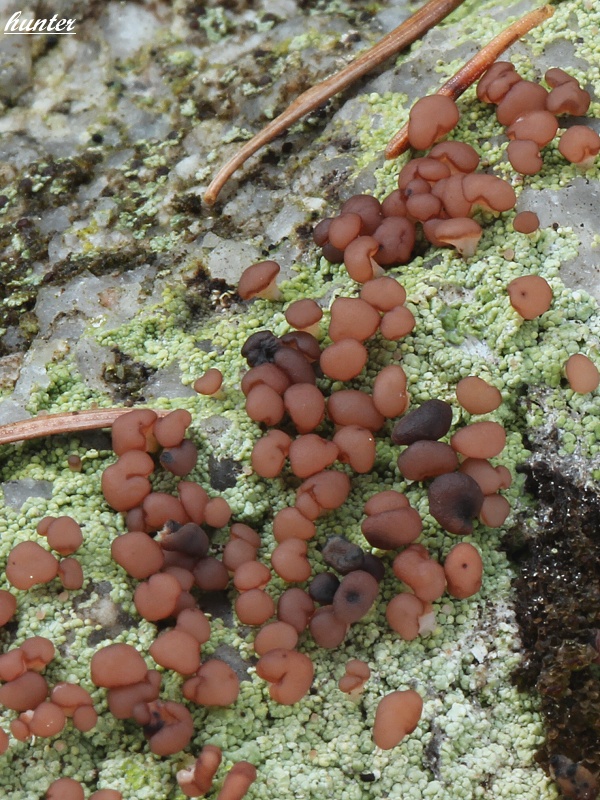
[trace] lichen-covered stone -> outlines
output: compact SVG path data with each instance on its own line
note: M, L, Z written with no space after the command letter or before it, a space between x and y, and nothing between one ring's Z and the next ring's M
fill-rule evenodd
M334 297L358 294L343 268L320 259L310 237L313 224L358 190L383 195L393 187L401 161L383 163L382 147L406 118L412 101L435 88L518 12L522 4L468 1L420 44L320 109L256 156L232 181L213 210L201 204L202 193L215 169L292 98L398 23L410 4L301 1L203 3L179 0L168 4L78 2L78 34L36 49L0 119L1 422L33 415L148 400L157 409L188 408L200 457L192 478L227 498L237 520L260 528L265 562L274 548L271 516L294 501L295 483L289 476L270 482L249 473L250 452L261 431L243 412L241 347L250 333L269 328L278 337L288 332L281 303L241 303L234 290L241 272L250 262L272 257L282 263L284 301L311 296L327 310ZM566 389L560 366L575 351L598 352L597 213L588 203L600 181L597 165L581 177L550 144L544 151L544 170L524 186L505 162L506 141L491 109L482 107L471 88L459 102L462 114L456 134L479 149L485 170L496 170L516 186L519 210L533 208L542 226L531 238L513 232L510 213L482 220L485 230L476 255L466 261L447 251L421 247L410 264L391 271L406 288L416 331L399 343L372 341L369 367L355 388L370 389L377 369L401 362L414 408L432 397L454 403L454 426L471 420L453 401L459 379L475 373L501 389L504 403L489 417L508 429L502 460L513 472L512 513L503 529L473 531L486 571L478 598L436 603L436 630L430 635L405 644L387 629L383 603L376 605L339 651L323 651L307 635L300 646L315 662L314 692L293 708L274 705L250 666L235 707L215 713L195 708L194 755L206 741L224 748L224 768L243 758L257 765L259 776L247 797L256 800L277 785L277 799L337 797L341 800L458 800L484 793L513 800L554 800L556 792L534 755L541 746L545 764L543 689L590 677L582 628L543 671L542 696L517 690L511 675L523 663L515 607L526 632L535 624L535 607L510 586L516 572L501 542L540 503L534 532L541 542L556 540L555 521L544 514L545 498L516 468L537 460L549 463L566 504L591 495L600 476L600 426L597 396L579 396ZM3 505L0 523L0 560L19 542L32 539L40 517L67 513L82 523L84 589L65 595L52 586L19 596L18 616L0 633L3 650L34 634L50 637L58 649L48 677L89 685L89 660L97 647L118 637L147 653L156 627L139 619L132 601L135 585L110 558L110 542L124 527L100 496L100 474L112 460L108 435L96 432L3 447L0 480L53 488ZM58 743L13 746L10 759L0 760L0 788L14 800L34 800L51 780L68 773L89 789L110 786L137 800L176 800L175 761L151 758L138 731L114 722L98 692L99 726L84 737L67 725ZM553 19L508 53L524 76L536 79L558 62L599 97L600 88L599 12L584 0L557 3ZM395 468L398 453L385 429L377 443L377 472L356 477L348 503L317 523L317 543L337 534L364 548L360 525L364 500L387 487L405 492L424 520L423 543L441 560L455 542L429 515L425 487L407 486ZM374 752L370 729L381 694L410 687L425 689L423 721L398 751ZM508 304L505 285L527 271L543 275L553 288L554 304L541 321L521 321ZM252 664L252 637L232 619L230 597L211 600L212 634L202 657L227 651ZM368 660L373 674L358 707L336 692L348 657ZM598 757L591 743L593 706L582 699L576 723L585 734L572 760ZM199 398L189 387L210 366L223 371L223 397ZM165 673L163 697L180 698L180 679ZM388 574L379 591L389 599L399 586ZM308 555L318 571L326 568L314 541ZM161 474L156 488L173 492L177 480ZM568 541L580 541L577 514L569 524ZM70 471L67 458L75 452L82 459L82 472ZM553 714L549 722L562 738L565 723ZM560 644L560 637L544 629L544 642ZM555 555L541 548L538 556L549 566ZM533 664L521 685L538 681ZM573 581L563 559L564 584ZM273 594L285 587L275 576Z

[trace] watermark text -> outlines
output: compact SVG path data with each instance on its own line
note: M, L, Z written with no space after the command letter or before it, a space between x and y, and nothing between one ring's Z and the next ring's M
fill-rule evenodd
M43 35L47 34L64 35L76 35L76 31L73 30L77 19L60 19L54 14L51 19L30 19L22 18L22 11L17 11L10 18L4 27L4 34L11 35Z

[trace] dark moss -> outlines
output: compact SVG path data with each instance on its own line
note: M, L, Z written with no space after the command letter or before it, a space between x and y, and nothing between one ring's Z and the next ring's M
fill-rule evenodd
M547 728L547 740L538 753L538 759L547 769L551 756L564 756L595 771L600 767L600 671L598 650L594 647L600 627L600 493L589 488L580 487L541 460L525 468L527 491L538 500L538 508L534 515L524 515L520 525L505 540L506 550L520 565L520 576L515 580L517 620L520 626L524 658L514 675L515 684L523 691L538 691Z
M192 192L177 195L173 200L172 203L173 210L178 213L187 214L197 217L199 217L206 213L206 209L202 202L201 196Z
M0 274L2 278L0 285L0 308L2 312L2 328L17 327L20 333L17 349L25 352L37 331L37 323L32 314L37 295L37 287L30 277L33 262L47 258L47 240L41 236L37 228L28 217L18 216L19 209L14 209L16 215L13 221L8 220L0 228ZM14 349L2 343L0 347L0 356L5 355Z
M156 259L155 253L147 253L140 247L132 247L114 251L95 251L88 254L75 254L55 263L49 271L45 274L43 282L47 284L52 284L65 282L82 273L88 271L97 276L126 272L144 264L152 264Z
M28 213L64 205L82 185L89 183L94 178L96 165L102 161L102 155L95 149L89 149L74 157L61 159L50 159L46 161L34 162L27 168L27 173L22 176L19 183L19 189L27 200Z
M235 288L222 279L214 279L200 265L195 274L186 281L185 301L190 313L194 325L210 312L219 309L229 308L238 296Z
M105 364L102 374L103 379L112 387L114 400L119 403L131 404L145 401L144 393L148 380L157 370L141 362L136 361L117 348L113 348L114 358L114 364Z
M47 244L46 237L42 236L34 222L27 217L22 217L16 222L15 226L19 240L19 245L21 249L21 257L29 261L36 261L41 260L47 257Z
M342 6L333 5L336 14L343 15L347 20L349 25L355 26L359 28L372 22L374 16L381 7L379 3L374 2L365 4L362 0L348 0ZM298 5L305 13L312 15L316 13L323 14L332 13L332 4L327 0L299 0Z

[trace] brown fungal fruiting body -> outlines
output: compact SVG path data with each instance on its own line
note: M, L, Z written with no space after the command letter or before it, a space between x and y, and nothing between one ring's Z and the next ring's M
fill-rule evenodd
M249 625L261 625L273 616L275 612L275 605L273 599L262 589L258 588L254 588L240 594L236 599L235 604L235 610L239 620L243 623Z
M456 387L456 392L457 400L465 410L472 414L481 414L490 412L498 408L502 400L499 390L492 386L482 379L476 376L470 376L460 380Z
M247 761L242 761L234 764L226 776L221 789L216 800L242 800L253 782L256 780L257 772L255 767Z
M539 218L534 212L528 211L522 211L516 215L513 221L513 226L514 230L521 233L530 234L537 230L539 226Z
M215 368L212 368L194 382L193 387L196 392L203 395L212 396L216 395L221 388L223 377L221 371Z
M367 516L361 526L362 532L368 542L374 547L386 550L391 550L410 543L417 539L422 529L422 521L418 512L409 506L386 510Z
M67 717L72 717L74 725L83 732L90 730L95 726L97 719L97 714L92 704L92 699L87 690L75 684L71 684L63 682L55 685L51 693L51 699L53 703L61 707Z
M148 454L139 450L128 450L121 454L117 462L105 470L102 477L102 490L107 501L116 511L126 511L138 506L151 493L151 485L148 477L154 470L154 462Z
M594 162L600 150L600 135L586 126L577 125L569 128L562 134L559 143L559 150L566 159L584 169L589 168Z
M97 651L92 658L91 667L91 677L94 684L107 688L111 688L134 684L144 679L147 669L145 662L137 650L128 644L111 644Z
M134 710L140 703L146 703L157 700L160 692L161 678L160 673L154 670L148 670L143 680L133 683L109 689L107 693L108 706L111 713L116 719L132 719Z
M173 614L182 591L182 587L175 577L166 573L162 573L149 576L149 580L138 585L134 594L134 604L140 615L149 621L154 621L165 619Z
M278 702L285 705L292 705L299 701L308 691L312 683L314 672L312 661L305 655L297 651L279 648L269 651L260 658L256 666L257 675L270 683L269 692L271 697Z
M184 631L174 629L161 633L149 648L149 653L157 664L167 669L172 669L183 675L189 675L195 672L200 666L200 648L194 637Z
M247 300L255 298L264 298L272 300L278 300L281 295L276 285L276 278L280 271L280 266L274 261L269 260L260 262L248 267L243 273L238 284L238 293L242 299Z
M45 738L49 738L57 735L63 730L66 720L65 714L60 707L49 701L43 701L33 710L29 710L19 715L19 717L11 723L11 730L14 736L24 742L34 736Z
M395 426L392 432L392 441L396 444L409 445L420 440L436 440L444 436L450 428L452 417L452 409L449 404L441 400L433 399L426 402L413 411L403 417Z
M400 472L408 481L420 481L456 470L459 464L456 454L450 446L444 443L435 441L420 440L408 446L398 458L398 468Z
M338 685L341 691L348 694L352 697L357 697L362 693L365 684L371 675L371 671L368 665L363 661L359 659L352 659L347 662L345 669L345 673L339 680Z
M339 428L333 438L333 442L338 449L338 460L342 463L350 465L357 474L369 473L372 469L376 456L376 446L375 439L371 431L358 425L347 425Z
M3 684L0 688L0 703L10 709L19 712L23 712L36 707L45 700L48 694L48 686L45 678L33 671L26 671L18 677Z
M282 431L277 430L267 431L266 435L257 441L254 446L251 459L252 466L255 472L263 477L272 478L280 474L288 454L290 445L292 440L287 434Z
M391 599L386 608L386 618L390 627L400 635L400 637L406 641L411 641L417 638L421 629L421 620L426 612L426 607L423 601L414 595L409 593L401 593Z
M289 623L281 621L277 621L265 625L257 634L254 640L254 649L257 655L261 656L270 651L279 648L292 650L295 649L298 641L298 633L294 627Z
M307 558L307 552L308 548L307 544L304 540L293 538L288 538L277 545L272 555L271 561L273 568L278 575L288 582L301 582L307 580L311 573L311 566Z
M220 748L213 745L207 744L203 748L195 762L189 769L181 770L177 773L176 778L180 788L185 795L189 797L203 796L210 791L214 777L222 760L222 752Z
M453 99L442 95L432 95L418 100L412 108L410 113L408 127L408 139L412 148L419 150L426 150L455 127L459 118L459 111Z
M379 589L378 582L367 571L357 570L351 572L344 577L333 599L333 609L337 618L346 623L356 622L368 613L377 596Z
M114 452L119 456L130 450L138 450L146 452L153 452L156 448L156 440L152 429L159 416L152 409L135 409L116 418L112 426L112 444Z
M397 578L407 584L419 599L425 602L432 602L440 598L446 589L446 580L443 568L430 555L424 545L412 544L394 558L393 571Z
M13 616L16 610L17 604L16 598L13 594L6 590L0 590L0 627L3 627Z
M373 738L376 745L384 750L393 748L407 735L415 729L420 719L423 707L423 702L419 694L413 690L406 690L393 692L383 697L377 708L373 730Z
M339 453L338 443L328 441L315 434L309 434L296 438L290 445L289 450L290 466L294 474L302 479L318 473L330 466L337 460Z
M534 275L529 275L513 280L507 288L511 305L525 320L532 320L544 313L550 308L553 297L552 289L543 277Z
M451 437L450 443L453 449L466 457L486 459L496 456L503 450L506 442L506 431L499 423L488 421L482 421L469 424L458 431Z
M410 398L407 389L407 381L405 372L401 366L392 364L383 368L376 376L373 387L373 403L377 411L385 417L392 418L402 415L407 410Z
M472 256L475 252L482 233L482 228L476 221L469 218L453 218L455 219L442 220L435 226L434 231L435 238L441 245L445 244L454 246L459 253L466 258Z
M45 796L46 800L84 800L84 790L80 783L70 778L61 778L52 782L48 788Z
M593 362L583 354L573 354L566 362L564 368L567 379L572 390L578 393L586 393L595 391L600 384L600 372Z
M341 620L336 615L332 604L326 606L322 606L315 611L309 623L309 630L316 644L320 647L331 649L337 648L343 643L349 628L349 624Z
M459 543L452 548L447 555L443 567L447 582L448 593L457 598L462 599L469 597L478 592L481 586L483 569L483 565L480 554L474 546L469 543Z
M123 567L131 576L140 580L147 578L156 573L161 569L164 563L164 553L159 544L145 533L132 531L123 534L114 539L111 546L111 552L113 559Z
M506 520L510 512L510 504L506 498L498 494L492 494L485 497L479 513L479 519L482 523L491 528L500 527Z
M69 555L77 551L83 542L83 535L80 527L74 519L68 516L57 517L59 518L48 517L41 520L37 527L37 532L47 538L49 546L63 556Z
M236 674L229 665L217 658L212 658L201 665L194 677L187 680L183 686L183 694L185 698L199 705L214 706L228 706L236 701L239 691L239 680Z
M320 368L327 377L336 380L347 381L359 375L367 362L368 353L365 347L358 340L351 338L346 338L331 344L322 351L320 359Z
M480 512L484 497L477 483L467 475L460 473L451 473L436 477L429 487L428 494L430 512L443 528L449 532L459 535L465 535L472 533L472 521Z
M172 701L151 701L153 702L140 704L134 708L133 716L135 720L143 726L144 734L149 741L150 750L156 755L163 756L172 755L180 751L189 743L194 731L192 716L186 707L179 703Z
M509 142L507 149L507 157L512 167L519 173L523 175L535 175L542 169L543 163L538 144L530 140L513 140ZM516 226L514 230L519 230Z
M466 458L461 464L459 471L468 475L476 481L484 495L490 495L499 490L509 488L511 483L510 473L505 475L502 467L493 467L490 462L485 459L475 458Z
M57 576L59 565L58 560L50 553L34 542L21 542L15 546L9 554L6 569L6 576L11 585L18 589L26 590L39 583L47 583Z

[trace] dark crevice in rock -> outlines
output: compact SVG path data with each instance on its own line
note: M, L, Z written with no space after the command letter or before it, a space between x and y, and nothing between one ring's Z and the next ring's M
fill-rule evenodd
M548 736L536 757L546 769L552 756L564 756L595 771L600 767L600 661L600 496L598 490L579 486L540 459L523 468L526 478L525 488L539 504L534 512L526 515L504 540L505 548L521 569L515 581L516 611L522 639L523 659L513 676L518 689L538 693Z

